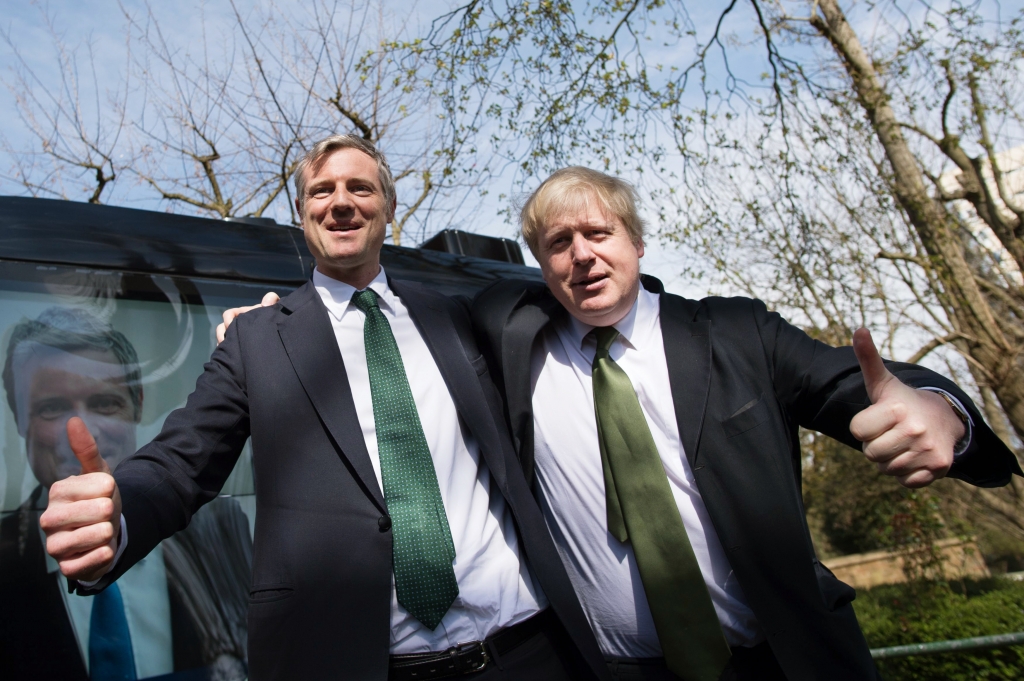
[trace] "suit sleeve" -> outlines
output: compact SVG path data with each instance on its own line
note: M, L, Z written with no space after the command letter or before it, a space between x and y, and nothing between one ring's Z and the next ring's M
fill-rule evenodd
M850 346L834 348L814 339L784 320L776 312L769 312L761 301L753 301L753 313L778 398L789 416L797 425L826 434L856 449L861 449L861 443L848 431L851 419L870 404L856 356ZM1011 474L1023 474L1015 456L987 425L978 408L964 391L948 379L928 369L913 364L885 361L887 368L906 385L917 388L929 387L941 389L956 397L968 412L975 426L971 443L957 459L948 475L979 486L992 487L1008 484Z
M90 594L103 589L151 551L159 542L186 527L197 510L216 497L233 468L250 434L248 402L239 336L245 323L241 318L228 329L225 340L217 348L208 362L185 406L172 412L156 438L118 466L114 474L122 499L122 513L127 526L128 542L123 555L112 571L91 588L79 587L79 594Z

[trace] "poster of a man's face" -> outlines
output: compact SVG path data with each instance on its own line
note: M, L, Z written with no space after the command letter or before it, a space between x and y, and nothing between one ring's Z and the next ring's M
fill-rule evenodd
M126 337L81 308L50 308L34 320L24 320L13 329L7 350L3 379L9 405L15 417L19 433L24 439L30 467L38 481L48 489L55 481L80 473L80 465L70 450L66 429L67 421L74 416L82 418L95 438L100 454L112 469L136 450L136 425L141 417L143 394L136 351Z
M18 650L18 656L0 654L0 678L88 679L95 645L130 644L137 678L220 678L237 681L246 677L248 586L252 568L252 514L255 510L251 456L247 450L217 497L195 512L188 527L165 540L117 580L123 622L116 607L94 608L96 598L71 595L56 562L47 559L39 518L49 504L49 490L56 481L82 472L70 448L66 427L72 416L81 418L95 439L100 454L113 471L158 434L166 416L182 405L215 346L214 327L225 307L238 305L252 294L211 304L224 285L110 272L86 272L57 267L15 266L8 263L0 271L0 361L3 387L0 417L0 649ZM111 614L119 623L112 639L109 626Z

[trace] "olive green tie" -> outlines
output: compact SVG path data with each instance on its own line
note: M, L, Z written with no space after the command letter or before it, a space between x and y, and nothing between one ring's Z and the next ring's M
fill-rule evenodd
M399 350L388 322L379 308L376 293L368 289L354 293L352 302L365 313L364 340L385 501L392 521L393 541L393 566L398 602L414 617L431 630L435 629L459 593L453 567L455 550L430 452L426 441Z
M605 480L609 531L621 542L631 542L650 609L668 668L685 681L717 681L731 655L675 501L659 454L629 377L609 356L609 349L620 333L613 327L595 328L597 347L592 374L596 418Z

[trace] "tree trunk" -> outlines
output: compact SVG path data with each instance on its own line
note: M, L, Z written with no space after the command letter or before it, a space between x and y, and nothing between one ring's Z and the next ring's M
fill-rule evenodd
M893 192L930 257L930 264L944 288L944 305L952 322L965 338L969 356L985 374L986 383L991 387L1018 436L1024 439L1024 371L1017 357L1021 349L1003 333L993 311L976 281L965 256L955 223L944 206L929 195L923 174L903 135L888 96L871 61L836 0L819 0L820 15L814 14L810 23L821 35L829 40L851 78L853 89L893 169Z

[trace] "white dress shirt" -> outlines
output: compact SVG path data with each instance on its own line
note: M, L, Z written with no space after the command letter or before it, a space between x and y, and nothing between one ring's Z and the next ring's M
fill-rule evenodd
M434 632L427 629L399 605L392 585L390 653L399 654L444 650L460 643L484 639L498 630L524 620L542 610L548 604L521 558L512 515L498 489L491 495L492 479L477 445L460 419L453 400L429 349L401 300L390 288L383 269L368 287L377 293L380 309L389 323L398 346L433 462L456 552L454 570L460 593ZM342 356L362 432L377 480L383 490L363 332L364 313L349 301L356 289L314 270L313 282L328 310Z
M621 543L608 532L605 487L595 416L591 374L596 345L590 327L567 315L569 322L549 326L534 347L531 365L537 482L544 514L564 563L604 654L625 657L661 657L662 652L630 543ZM728 642L732 645L754 645L765 638L736 579L698 491L679 436L660 326L659 296L641 289L638 300L626 317L615 326L622 336L614 342L609 354L629 376L660 455L686 531Z

